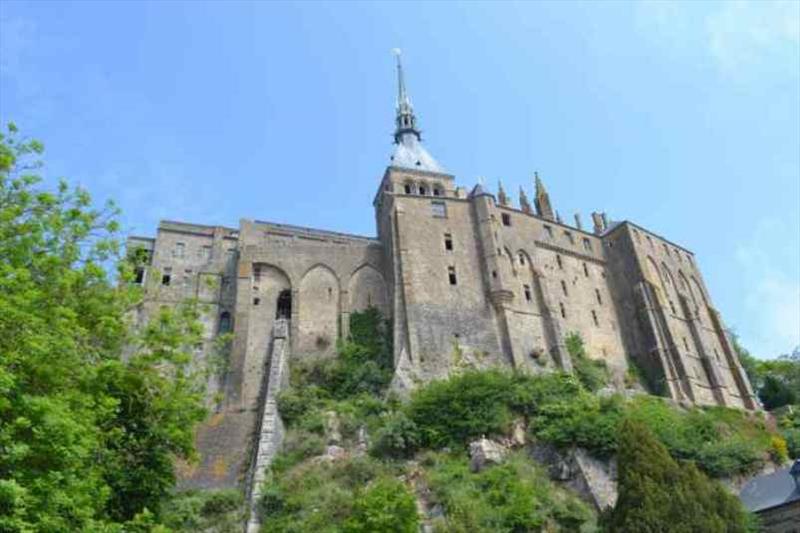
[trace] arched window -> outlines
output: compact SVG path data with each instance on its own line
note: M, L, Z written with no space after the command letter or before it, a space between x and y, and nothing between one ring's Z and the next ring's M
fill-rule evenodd
M418 187L419 194L423 196L425 196L427 193L427 188L424 184L420 184Z
M406 183L404 186L404 190L405 194L412 194L412 186L410 183Z
M277 300L276 313L276 318L281 319L291 319L292 303L292 299L291 290L285 289L280 292Z
M221 314L219 320L218 333L223 334L228 333L231 329L231 319L230 314L226 311Z

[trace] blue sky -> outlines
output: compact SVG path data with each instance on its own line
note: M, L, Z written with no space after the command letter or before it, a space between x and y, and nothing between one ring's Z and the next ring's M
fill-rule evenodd
M408 84L428 150L467 187L481 175L492 188L500 178L509 192L524 186L531 193L533 172L538 169L563 217L604 209L612 219L629 219L694 251L723 317L757 356L771 357L800 345L800 2L720 2L336 3L219 2L22 2L0 1L0 120L14 120L24 132L46 142L48 178L63 176L88 188L97 199L113 198L123 207L126 232L152 235L160 218L235 226L244 217L371 235L375 233L371 202L391 150L395 88L392 47L402 48Z

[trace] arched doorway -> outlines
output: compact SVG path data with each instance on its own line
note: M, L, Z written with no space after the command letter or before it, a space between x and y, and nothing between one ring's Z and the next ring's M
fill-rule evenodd
M285 289L280 292L277 299L276 308L276 319L291 319L292 299L291 290Z

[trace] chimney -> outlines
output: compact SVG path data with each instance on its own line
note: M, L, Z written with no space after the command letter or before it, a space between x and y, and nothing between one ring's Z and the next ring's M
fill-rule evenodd
M581 230L583 229L582 224L581 218L579 213L575 213L574 218L575 218L575 222L577 229Z

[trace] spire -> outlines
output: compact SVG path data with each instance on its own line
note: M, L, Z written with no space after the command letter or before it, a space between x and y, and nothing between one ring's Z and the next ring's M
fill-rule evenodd
M535 195L534 202L537 215L543 218L555 221L556 218L549 199L549 196L545 188L543 183L539 177L537 172L535 172Z
M393 50L396 57L397 63L398 91L396 110L396 118L395 143L400 143L405 134L412 134L416 136L417 140L421 139L420 133L416 126L416 119L411 102L406 90L403 69L401 59L401 52L398 48Z
M522 186L520 186L519 193L519 202L521 210L526 213L531 213L532 209L526 194Z
M506 194L503 188L502 183L499 179L498 182L498 202L501 204L499 205L508 206L509 202L508 196Z

